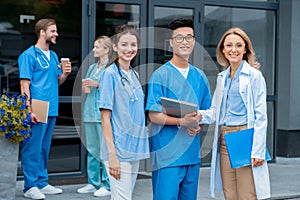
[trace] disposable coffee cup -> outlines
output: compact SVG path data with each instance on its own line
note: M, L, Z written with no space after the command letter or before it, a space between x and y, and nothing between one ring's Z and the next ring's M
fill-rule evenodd
M86 93L90 93L91 90L89 86L85 86L83 89L83 92ZM91 80L88 78L86 79L82 79L82 83L83 82L87 80Z
M69 58L61 58L61 66L63 71L65 67L67 63L68 62L71 60Z
M90 93L90 91L91 91L89 86L85 86L87 87L84 87L84 93Z

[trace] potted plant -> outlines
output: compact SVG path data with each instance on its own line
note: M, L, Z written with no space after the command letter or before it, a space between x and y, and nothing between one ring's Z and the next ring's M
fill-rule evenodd
M31 119L29 111L26 105L27 97L26 95L22 95L14 94L15 95L2 94L0 100L0 160L1 164L0 173L0 199L15 199L15 192L17 171L18 163L19 143L28 141L31 136Z

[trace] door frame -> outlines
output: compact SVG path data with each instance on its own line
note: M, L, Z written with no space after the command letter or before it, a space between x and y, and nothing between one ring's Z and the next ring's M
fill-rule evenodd
M93 48L93 43L96 36L95 34L96 30L95 23L96 25L96 3L99 2L108 3L129 4L139 5L140 7L140 26L142 27L146 27L147 25L147 11L147 4L145 1L137 0L82 0L82 53L82 58L84 58L88 55L89 51ZM145 63L145 57L141 55L139 60L143 63Z
M82 63L90 51L93 47L96 36L96 3L114 3L119 4L136 5L140 6L140 28L147 27L147 1L141 0L82 0ZM82 143L81 152L81 156L80 160L82 173L86 175L86 148ZM142 65L146 63L146 50L141 49L139 56L139 61ZM145 80L146 72L146 67L141 67L137 70L140 76L140 80ZM140 170L145 171L149 171L149 164L147 159L145 162L140 164ZM141 38L146 38L146 34L143 30L139 33ZM141 39L141 47L145 46L147 40ZM84 71L85 70L81 70L82 76L83 77L85 76ZM81 121L81 132L83 129L83 125ZM80 106L83 108L83 105Z

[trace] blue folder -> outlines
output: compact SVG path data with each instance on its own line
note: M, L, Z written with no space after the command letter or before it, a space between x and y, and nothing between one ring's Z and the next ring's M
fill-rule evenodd
M254 128L250 128L252 129L248 129L240 131L229 133L224 135L225 140L228 152L231 165L232 168L238 168L246 166L251 165L251 153L253 141ZM266 154L265 161L271 160L271 157L268 151L268 149L266 149Z

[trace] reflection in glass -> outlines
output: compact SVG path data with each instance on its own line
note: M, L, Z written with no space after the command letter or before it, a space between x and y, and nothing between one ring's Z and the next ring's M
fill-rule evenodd
M81 20L82 16L81 11L82 6L80 1L67 0L61 1L39 1L25 0L21 1L9 0L1 0L0 3L0 93L6 92L11 94L20 92L19 71L17 61L20 54L30 46L35 44L37 40L34 30L34 26L37 21L42 18L53 18L57 21L57 25L59 36L56 44L50 47L58 54L59 58L64 57L70 57L72 64L72 72L64 83L59 88L60 100L65 98L61 96L71 96L72 94L74 80L78 71L81 61ZM48 167L49 173L73 171L79 171L81 166L80 161L80 141L77 135L74 125L71 106L72 105L71 98L67 98L60 105L59 115L53 135L52 147ZM42 59L40 61L42 66L48 66ZM23 175L19 167L18 172L18 176ZM79 90L76 95L81 96L81 91Z
M140 28L141 24L140 19L140 5L124 4L117 3L113 3L97 2L96 5L96 33L95 37L102 36L100 35L105 35L109 37L111 37L115 34L115 30L117 26L124 24L127 24L132 25L137 28ZM138 66L140 62L140 59L141 54L140 53L139 58L139 59L135 59L135 63L134 63L133 67ZM83 69L82 72L85 73L87 69ZM94 59L93 61L90 62L94 62Z
M154 26L157 27L164 28L168 28L168 24L172 21L178 18L186 17L187 18L193 18L193 9L182 8L164 7L155 6L154 11ZM156 49L154 51L154 59L153 63L155 63L155 69L153 69L153 71L161 64L165 63L166 61L170 59L172 55L171 48L169 45L169 32L163 29L155 29L155 36L154 40ZM170 49L170 51L166 50Z
M119 25L124 24L128 24L133 25L137 28L141 27L140 26L140 7L139 5L108 3L97 2L96 7L96 37L102 35L113 36L115 32L115 28Z

